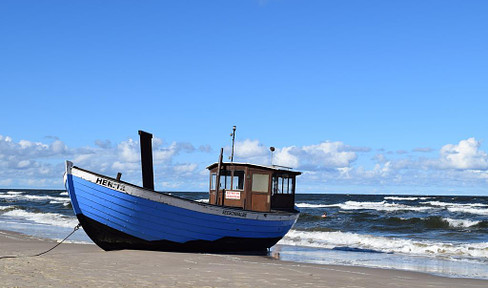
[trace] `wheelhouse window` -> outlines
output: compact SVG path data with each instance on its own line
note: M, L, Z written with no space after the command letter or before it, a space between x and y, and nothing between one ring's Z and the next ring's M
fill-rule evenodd
M219 189L234 190L244 190L244 187L245 175L244 171L234 171L232 174L232 171L222 171L221 175L220 176L220 185ZM211 190L216 190L216 177L217 177L216 173L212 173L211 175L211 179L210 184Z
M233 190L244 190L244 183L245 175L244 171L234 171L232 182L232 186Z
M210 190L216 190L216 173L212 173L211 175Z
M278 194L294 194L294 182L295 178L288 175L273 175L272 182L272 193L273 195Z
M267 174L262 174L254 173L252 177L252 191L255 192L262 192L267 193L268 191L269 179L269 175Z
M222 189L231 190L231 189L232 171L223 171L220 176L220 189Z

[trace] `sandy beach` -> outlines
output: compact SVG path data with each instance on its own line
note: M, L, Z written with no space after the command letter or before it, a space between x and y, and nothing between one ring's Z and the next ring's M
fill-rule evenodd
M456 279L441 277L420 273L392 270L342 266L305 264L276 260L270 257L256 256L174 253L129 250L106 252L94 245L64 243L47 254L38 257L0 258L0 287L171 287L372 287L488 287L488 280ZM50 248L57 243L49 240L41 240L12 232L0 231L0 256L15 255L34 255Z

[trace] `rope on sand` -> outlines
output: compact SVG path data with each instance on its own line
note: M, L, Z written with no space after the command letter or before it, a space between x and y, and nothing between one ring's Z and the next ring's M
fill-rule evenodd
M12 255L0 256L0 259L15 258L31 257L35 257L43 255L51 251L57 247L61 244L66 240L81 227L81 224L78 223L73 229L73 231L69 233L66 237L51 248L43 252L37 254L31 255Z

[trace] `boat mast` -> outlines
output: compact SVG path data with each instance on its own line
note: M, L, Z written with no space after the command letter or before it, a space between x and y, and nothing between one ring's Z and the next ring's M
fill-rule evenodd
M215 203L213 204L217 205L219 204L218 197L219 199L220 181L220 180L223 156L223 148L221 148L218 165L216 177L216 192Z
M231 135L232 137L232 149L230 159L231 163L232 163L234 159L235 143L236 126L233 126L233 131Z

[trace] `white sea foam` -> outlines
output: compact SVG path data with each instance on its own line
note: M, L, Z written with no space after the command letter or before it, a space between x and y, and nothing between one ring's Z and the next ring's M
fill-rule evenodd
M442 221L448 222L449 226L456 228L465 227L470 227L478 225L481 221L473 221L465 219L442 218L441 218ZM413 218L409 218L401 217L399 219L406 221L410 220ZM430 218L424 218L421 220L427 220Z
M59 197L44 195L43 196L39 195L23 195L20 197L25 197L25 199L27 199L37 201L43 201L47 200L56 201L69 201L69 198L65 197Z
M488 215L488 210L487 208L481 209L483 208L476 209L478 208L472 208L454 207L448 207L447 210L451 212L457 212L473 214L478 215Z
M301 203L296 203L296 206L300 208L321 208L330 207L334 207L338 205L340 204L328 204L330 205L323 204L319 204Z
M16 208L13 206L0 206L0 211L10 210Z
M419 202L422 204L426 204L434 206L445 207L488 207L488 204L476 203L453 203L437 201L428 201L426 202Z
M200 199L196 200L197 202L208 203L209 201L210 200L206 198L204 199Z
M7 194L10 195L19 195L24 193L20 191L19 191L8 191Z
M63 206L67 206L71 203L70 202L69 200L65 201L58 201L52 200L54 201L50 201L49 204L62 204Z
M24 200L31 201L55 201L66 202L71 200L67 197L60 197L45 195L36 195L16 194L2 194L4 195L0 195L0 199L8 199L20 201Z
M372 210L392 212L393 211L422 211L431 210L433 207L419 206L413 206L401 204L393 203L388 203L387 201L375 202L365 202L351 201L347 201L343 203L331 204L321 204L299 203L295 204L301 208L318 208L337 207L343 210Z
M414 201L419 199L419 197L400 197L390 196L388 197L384 197L385 200L390 200L407 201Z
M62 192L58 195L63 196L68 196L68 192L64 191L65 192Z
M42 224L46 224L61 227L74 227L79 221L74 217L66 216L61 214L55 213L37 213L25 211L25 210L16 209L6 212L1 215L10 217L23 219L31 221Z
M466 213L478 215L488 215L488 206L487 204L477 203L452 203L436 201L430 201L426 202L421 202L421 204L425 204L433 206L440 207L449 211L452 212Z
M465 219L457 219L447 218L443 218L443 220L447 221L451 227L471 227L479 224L481 222L479 221L473 221Z
M347 201L344 203L339 205L340 208L344 210L370 210L385 211L389 212L402 210L403 211L426 211L432 208L426 207L412 206L408 205L393 203L389 203L385 201L377 202L363 202L351 201Z
M298 246L313 247L331 249L337 247L345 247L365 249L388 253L397 253L449 258L474 258L483 261L488 261L488 242L474 243L448 243L429 241L367 235L363 235L349 232L310 232L306 231L290 230L288 234L279 242L280 244Z

